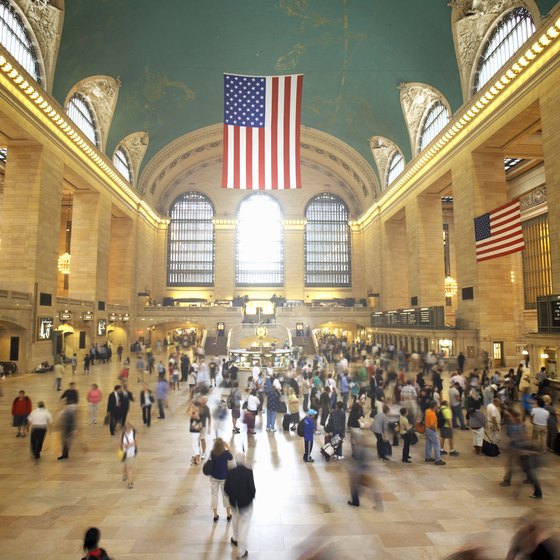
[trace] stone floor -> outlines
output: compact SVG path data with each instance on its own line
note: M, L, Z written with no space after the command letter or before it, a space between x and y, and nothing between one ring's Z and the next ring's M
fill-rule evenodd
M127 490L117 459L117 438L111 438L106 426L90 424L84 398L90 383L97 382L106 395L117 380L117 364L93 366L90 376L75 375L81 398L80 434L67 461L56 461L60 450L57 432L48 434L42 459L36 463L29 457L29 439L16 438L11 423L10 404L22 387L34 401L44 400L54 416L61 410L52 374L19 375L2 383L4 396L0 400L0 418L4 418L0 435L0 559L25 560L32 558L80 559L82 534L88 526L98 526L102 532L102 543L114 558L178 560L187 558L228 559L235 555L229 542L231 531L222 512L218 524L212 523L209 482L197 467L190 467L191 446L186 417L187 395L183 390L171 393L166 420L154 420L150 430L142 425L139 402L133 403L131 417L140 437L134 490ZM266 560L306 558L409 560L442 558L470 541L486 545L488 559L504 559L510 538L520 518L541 515L560 528L559 458L551 455L540 472L545 498L536 503L529 499L530 488L522 485L519 499L513 499L512 489L498 486L503 473L503 458L474 457L471 452L471 435L467 432L456 433L459 457L447 459L447 466L439 467L424 463L422 441L412 449L413 465L394 460L374 467L385 510L375 511L365 499L361 508L348 507L348 460L326 463L315 446L315 464L302 463L302 440L293 434L264 432L258 419L256 436L248 438L243 433L231 439L235 448L245 448L253 466L257 490L249 544L249 558ZM131 389L137 398L140 388L131 375ZM71 375L68 369L63 385L70 383ZM393 459L401 457L399 447Z

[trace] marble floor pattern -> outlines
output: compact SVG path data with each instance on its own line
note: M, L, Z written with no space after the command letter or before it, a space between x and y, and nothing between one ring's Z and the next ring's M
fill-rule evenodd
M115 559L233 559L235 551L229 542L231 530L222 510L218 524L212 523L209 482L198 467L190 467L191 445L186 414L188 400L186 388L170 394L166 420L154 420L150 430L142 425L135 371L131 369L130 387L137 400L132 406L130 417L140 436L134 489L127 490L116 455L117 441L103 424L90 425L85 399L90 383L97 382L104 392L103 412L108 393L117 380L118 368L116 364L95 365L88 377L78 374L74 377L80 391L80 432L67 461L56 461L60 448L57 432L49 433L40 462L30 459L29 438L17 438L11 425L10 402L24 388L35 404L43 399L54 416L61 410L53 374L21 374L2 382L0 445L0 560L27 560L31 558L67 560L81 558L82 535L88 526L98 526L102 532L102 544ZM489 559L503 559L519 518L541 515L560 528L559 456L549 456L540 473L545 499L536 503L529 499L530 487L522 486L519 498L514 500L511 489L498 486L503 474L503 458L473 457L469 432L456 432L456 446L461 456L448 458L446 467L423 463L423 441L412 448L413 464L400 463L401 448L394 449L393 461L373 465L385 511L376 511L365 498L360 509L347 506L349 446L344 461L325 463L316 444L314 465L301 462L303 441L293 433L267 433L257 419L257 435L248 438L242 433L231 438L230 423L227 436L237 449L245 448L254 472L257 491L249 540L249 558L256 560L285 560L303 558L414 560L441 558L468 542L486 543ZM63 388L73 378L67 368ZM322 554L314 556L311 551L323 548Z

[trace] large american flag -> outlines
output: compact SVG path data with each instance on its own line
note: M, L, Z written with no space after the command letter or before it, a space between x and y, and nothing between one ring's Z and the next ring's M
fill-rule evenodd
M525 246L521 222L520 205L517 199L488 213L474 219L475 230L476 252L477 263L483 261L506 255L523 250Z
M249 189L286 189L301 188L300 157L300 123L303 75L269 76L261 77L224 74L224 110L222 186L226 188Z

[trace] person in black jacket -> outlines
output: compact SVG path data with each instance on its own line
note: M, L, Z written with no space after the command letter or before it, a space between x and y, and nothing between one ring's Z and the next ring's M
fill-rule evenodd
M346 415L344 411L344 406L342 401L338 401L335 409L331 414L329 421L331 432L333 436L338 435L341 439L340 443L336 446L334 458L339 459L344 459L342 452L342 441L345 436Z
M233 518L232 523L233 535L231 539L231 544L238 547L238 553L237 558L245 558L248 556L247 545L247 538L250 520L252 513L252 503L256 493L253 475L253 471L244 464L245 459L243 453L237 453L235 457L237 465L236 467L228 471L224 487L225 492L228 496L232 511Z
M121 385L115 385L113 392L109 394L107 402L107 412L109 415L109 427L111 435L114 436L117 423L121 420L122 416L121 409L122 396L121 389Z

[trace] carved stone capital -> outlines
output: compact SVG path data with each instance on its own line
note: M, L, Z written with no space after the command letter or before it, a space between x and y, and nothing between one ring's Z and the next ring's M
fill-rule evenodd
M48 93L52 93L52 86L57 57L61 38L64 16L63 11L49 4L47 0L16 0L17 5L31 28L35 46L38 51L38 56L42 72L43 86Z
M138 178L141 165L149 144L149 133L142 131L138 131L126 136L119 144L119 146L124 148L129 156L132 169L132 181L134 185L138 184L137 178Z
M520 208L521 212L525 212L537 206L547 203L547 190L546 185L543 185L534 189L528 193L520 197L519 201L520 203Z
M370 146L378 171L382 190L386 189L386 180L389 162L390 158L395 151L402 153L398 146L388 138L381 136L374 136L370 138Z
M65 104L67 107L69 100L75 93L79 93L88 99L94 111L99 129L101 141L101 149L105 152L107 138L117 101L121 83L120 80L109 76L92 76L79 82L72 88L67 97Z
M472 97L472 86L478 58L485 41L494 26L504 13L516 7L524 7L530 12L537 28L541 21L539 8L533 0L451 0L448 4L452 10L452 26L456 55L462 87L464 102Z
M408 130L413 155L416 155L419 150L419 139L420 127L426 112L436 100L441 101L447 108L450 115L451 113L450 108L448 103L444 96L435 88L426 84L420 83L402 83L399 85L401 106Z

